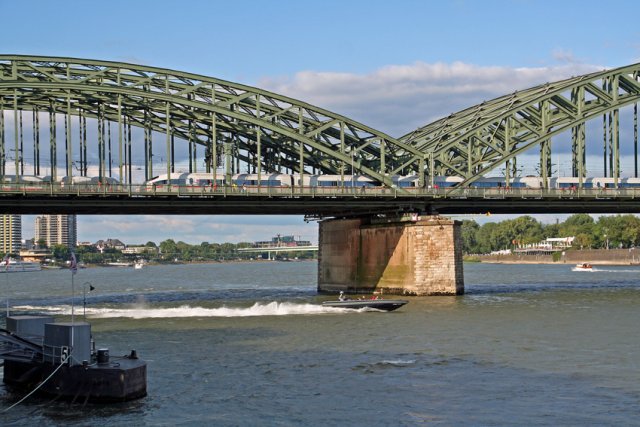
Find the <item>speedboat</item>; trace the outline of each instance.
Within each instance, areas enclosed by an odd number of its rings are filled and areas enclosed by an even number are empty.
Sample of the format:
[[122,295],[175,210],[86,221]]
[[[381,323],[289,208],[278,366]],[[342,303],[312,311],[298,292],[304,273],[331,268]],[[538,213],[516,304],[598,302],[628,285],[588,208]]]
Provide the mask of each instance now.
[[338,301],[325,301],[322,303],[323,307],[343,308],[354,309],[370,308],[385,311],[393,311],[407,304],[409,301],[405,300],[383,299],[376,297],[372,299],[351,299],[345,298],[342,292],[341,293]]
[[574,268],[575,271],[593,271],[593,268],[591,264],[589,263],[579,263],[581,264],[577,264]]

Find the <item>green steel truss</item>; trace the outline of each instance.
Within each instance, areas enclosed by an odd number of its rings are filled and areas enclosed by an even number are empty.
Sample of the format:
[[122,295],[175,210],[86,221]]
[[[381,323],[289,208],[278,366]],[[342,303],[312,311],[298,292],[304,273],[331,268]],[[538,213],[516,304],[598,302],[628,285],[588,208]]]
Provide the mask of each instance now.
[[[435,175],[451,175],[464,177],[464,186],[504,164],[506,179],[515,176],[516,156],[535,147],[540,148],[540,175],[544,178],[551,176],[551,139],[562,132],[571,131],[573,154],[572,176],[585,177],[585,122],[603,117],[605,175],[608,166],[610,177],[619,178],[619,109],[634,104],[634,136],[637,151],[637,104],[640,99],[640,63],[542,85],[501,97],[464,110],[427,125],[398,139],[342,116],[300,101],[256,88],[204,76],[165,69],[105,61],[13,55],[0,55],[0,111],[13,111],[13,120],[0,113],[0,176],[4,176],[10,151],[22,151],[22,114],[31,112],[36,127],[42,113],[49,113],[50,141],[50,162],[58,162],[57,150],[64,151],[66,175],[74,175],[73,163],[86,158],[88,146],[97,145],[101,177],[106,174],[107,157],[116,159],[121,181],[130,175],[131,127],[144,128],[145,176],[173,172],[174,138],[189,144],[190,161],[199,146],[208,171],[215,173],[224,162],[228,175],[230,164],[259,175],[274,172],[340,174],[362,173],[391,187],[393,174],[417,174],[422,185]],[[76,122],[85,123],[87,118],[98,121],[98,141],[80,143],[80,153],[74,153],[70,129],[73,116]],[[164,171],[155,164],[151,133],[163,135]],[[56,115],[65,115],[65,141],[56,141]],[[105,132],[116,141],[113,152],[110,141],[107,155]],[[5,126],[14,128],[13,142],[6,137]],[[14,159],[16,171],[23,169],[17,154]],[[51,164],[52,175],[59,165]],[[86,135],[86,124],[79,129]],[[34,152],[40,149],[34,140]]]
[[[166,135],[166,159],[171,159],[173,138],[188,142],[191,150],[204,149],[207,171],[217,171],[223,158],[229,162],[241,162],[247,170],[258,174],[275,172],[349,174],[358,172],[391,186],[391,175],[404,171],[424,170],[424,153],[419,149],[350,119],[293,99],[263,90],[218,79],[172,70],[120,63],[70,58],[59,58],[13,55],[0,55],[0,110],[14,110],[15,116],[24,111],[66,115],[65,125],[71,126],[70,117],[98,119],[102,126],[98,133],[102,175],[104,171],[104,122],[114,123],[113,134],[117,144],[114,154],[121,178],[131,171],[126,171],[127,131],[133,126],[145,129],[146,176],[171,172],[171,161],[166,161],[166,170],[153,170],[153,155],[147,145],[147,136],[154,132]],[[69,136],[65,145],[52,137],[52,157],[56,158],[55,149],[66,148],[66,175],[73,175],[72,164],[78,153],[72,153]],[[12,143],[1,136],[3,142],[0,153],[3,165]],[[18,151],[17,129],[14,149]],[[51,120],[50,126],[56,127],[55,120]],[[20,167],[16,156],[16,171]]]
[[[537,146],[540,148],[540,176],[544,178],[551,176],[551,138],[563,132],[571,131],[572,143],[572,177],[584,177],[586,173],[585,162],[585,122],[603,117],[605,148],[605,157],[609,154],[610,160],[609,176],[617,179],[619,175],[619,108],[633,104],[634,135],[636,155],[636,173],[637,177],[637,104],[640,99],[640,63],[628,66],[571,78],[557,82],[545,84],[488,101],[438,120],[404,136],[400,140],[424,152],[435,175],[455,175],[466,179],[461,187],[472,182],[500,166],[504,165],[507,179],[514,176],[516,156]],[[607,162],[605,158],[605,174],[607,169]]]

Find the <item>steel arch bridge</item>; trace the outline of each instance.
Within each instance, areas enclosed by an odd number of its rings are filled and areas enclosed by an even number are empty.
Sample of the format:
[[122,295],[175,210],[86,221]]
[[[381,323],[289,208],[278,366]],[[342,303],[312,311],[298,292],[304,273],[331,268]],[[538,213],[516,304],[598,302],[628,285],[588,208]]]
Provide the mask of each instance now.
[[[537,145],[540,149],[540,174],[546,184],[551,174],[551,139],[570,129],[572,144],[572,168],[570,176],[585,178],[586,174],[586,122],[603,116],[604,153],[609,155],[609,175],[615,179],[620,178],[620,144],[619,111],[626,106],[633,105],[634,177],[638,177],[638,116],[637,104],[640,99],[640,63],[624,67],[580,76],[556,82],[548,83],[500,97],[466,109],[420,128],[399,139],[427,153],[431,161],[431,168],[435,174],[448,174],[464,177],[463,186],[476,180],[497,167],[505,165],[507,180],[515,167],[514,158]],[[607,162],[603,174],[607,176]]]
[[[585,75],[516,92],[464,110],[396,138],[348,118],[304,102],[253,87],[186,72],[107,61],[0,54],[0,182],[20,181],[19,177],[49,175],[49,188],[28,195],[24,186],[2,187],[0,205],[9,209],[98,212],[95,202],[116,211],[128,203],[136,213],[152,206],[159,212],[207,212],[226,201],[229,213],[269,206],[273,212],[333,215],[391,210],[433,212],[510,210],[521,212],[546,211],[548,200],[557,198],[553,191],[531,193],[530,203],[517,202],[513,194],[491,194],[465,191],[464,197],[458,197],[468,185],[503,165],[507,182],[516,176],[516,157],[535,147],[540,147],[540,175],[545,188],[551,175],[551,138],[570,131],[573,151],[571,176],[580,177],[580,189],[586,176],[586,123],[603,117],[604,175],[614,178],[617,188],[620,175],[620,109],[633,108],[635,171],[637,177],[637,104],[640,99],[640,64]],[[343,182],[356,173],[381,183],[381,189],[356,196],[340,191],[324,192],[300,190],[251,194],[213,193],[148,194],[145,187],[134,187],[159,174],[170,174],[180,169],[223,176],[228,181],[231,175],[243,172],[257,174],[258,180],[274,173],[305,175],[334,174]],[[122,185],[96,195],[52,185],[62,177],[97,175],[100,183],[112,177]],[[581,194],[591,203],[587,211],[638,211],[635,191],[620,193],[606,201],[586,190]],[[434,176],[459,176],[463,182],[453,189],[433,189]],[[411,191],[394,186],[394,175],[416,175],[417,188]],[[564,201],[556,205],[563,211],[580,211],[578,203]],[[507,199],[502,209],[496,199]],[[144,203],[133,196],[144,196]]]
[[[131,143],[124,129],[133,126],[145,129],[145,162],[147,179],[154,175],[150,144],[152,131],[166,136],[166,174],[171,172],[171,138],[178,137],[189,143],[193,162],[193,150],[200,146],[204,149],[207,168],[214,171],[219,167],[221,154],[230,154],[257,173],[266,172],[292,171],[303,174],[310,170],[338,174],[352,168],[391,186],[390,176],[405,169],[417,171],[424,157],[421,151],[390,136],[342,116],[297,100],[256,88],[196,74],[129,64],[79,59],[0,55],[0,109],[13,110],[17,119],[20,111],[46,112],[66,115],[65,127],[71,128],[71,117],[92,118],[100,122],[109,121],[118,125],[118,155],[125,150],[124,145]],[[106,170],[104,138],[102,128],[98,133],[98,149],[101,174]],[[72,175],[72,143],[66,134],[66,175]],[[120,170],[126,159],[124,153],[118,157]],[[124,172],[119,172],[122,181],[126,179]],[[55,152],[49,157],[56,159]],[[52,139],[52,150],[56,149]]]

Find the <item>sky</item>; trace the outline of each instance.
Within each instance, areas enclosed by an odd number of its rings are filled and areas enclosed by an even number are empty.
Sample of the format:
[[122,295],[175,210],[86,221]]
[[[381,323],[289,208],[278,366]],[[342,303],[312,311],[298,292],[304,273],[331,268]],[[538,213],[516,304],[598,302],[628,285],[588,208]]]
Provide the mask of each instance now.
[[[344,115],[398,137],[443,116],[520,89],[584,73],[640,62],[640,28],[625,14],[638,8],[636,1],[617,1],[609,12],[601,1],[487,0],[480,1],[380,0],[268,1],[250,0],[216,1],[112,0],[108,2],[87,1],[0,0],[2,23],[0,53],[74,57],[136,63],[196,73],[271,90]],[[171,238],[194,244],[202,242],[232,242],[264,240],[278,234],[299,236],[317,242],[317,223],[304,221],[301,216],[95,216],[79,216],[78,239],[85,242],[116,237],[129,245]],[[34,216],[23,217],[23,238],[32,237]],[[554,222],[557,216],[539,217],[541,221]],[[466,217],[483,222],[486,217]],[[493,221],[504,219],[494,215]]]

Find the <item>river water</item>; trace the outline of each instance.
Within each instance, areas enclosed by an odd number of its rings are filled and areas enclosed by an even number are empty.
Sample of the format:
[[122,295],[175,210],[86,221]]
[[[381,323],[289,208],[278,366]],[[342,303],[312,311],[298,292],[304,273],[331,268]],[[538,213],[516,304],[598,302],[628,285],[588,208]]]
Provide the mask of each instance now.
[[[97,268],[81,270],[74,276],[74,314],[77,320],[83,313],[83,290],[96,289],[86,294],[86,314],[99,347],[108,347],[112,356],[127,354],[133,348],[148,362],[148,398],[111,406],[68,404],[34,397],[0,415],[1,426],[59,425],[72,426],[104,425],[155,426],[353,425],[358,426],[478,425],[640,425],[640,267],[598,267],[594,272],[574,272],[568,265],[513,265],[465,264],[466,295],[457,297],[413,297],[408,305],[392,313],[324,309],[318,304],[329,297],[316,295],[316,262],[264,262],[256,263],[149,266],[137,271],[131,268]],[[61,270],[0,275],[0,300],[8,296],[13,314],[49,313],[68,321],[71,313],[71,272]],[[0,412],[19,400],[0,385]]]

